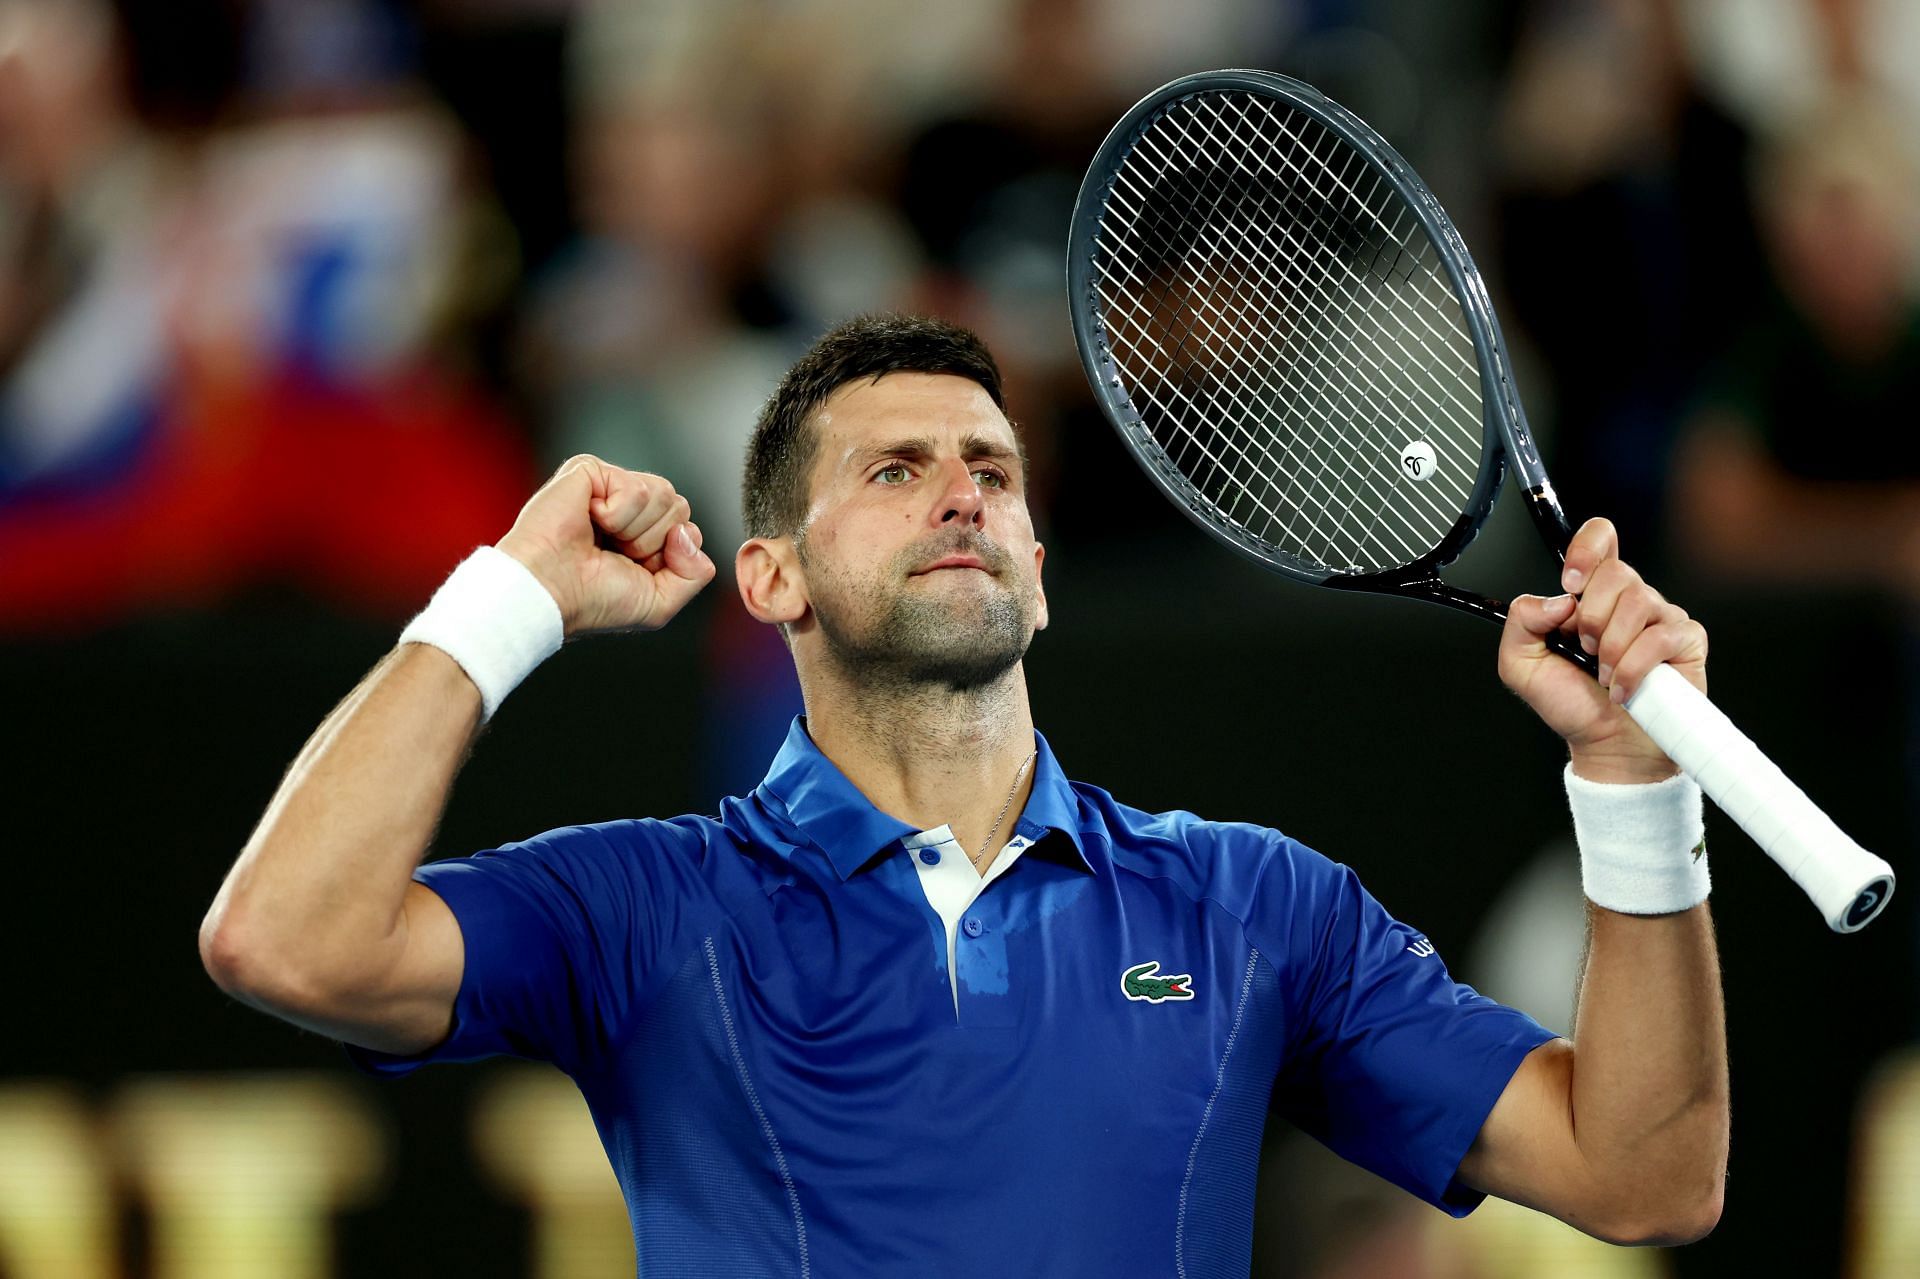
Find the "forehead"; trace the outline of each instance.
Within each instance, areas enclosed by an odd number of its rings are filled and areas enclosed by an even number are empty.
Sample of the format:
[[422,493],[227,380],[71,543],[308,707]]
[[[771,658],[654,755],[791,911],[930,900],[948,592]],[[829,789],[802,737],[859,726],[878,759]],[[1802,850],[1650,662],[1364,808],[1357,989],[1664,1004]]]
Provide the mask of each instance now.
[[1012,426],[984,388],[969,378],[958,375],[895,371],[876,380],[861,378],[837,388],[815,413],[820,462],[833,471],[862,451],[897,439],[918,438],[956,445],[968,436],[981,436],[1000,443],[1010,450],[1017,448]]

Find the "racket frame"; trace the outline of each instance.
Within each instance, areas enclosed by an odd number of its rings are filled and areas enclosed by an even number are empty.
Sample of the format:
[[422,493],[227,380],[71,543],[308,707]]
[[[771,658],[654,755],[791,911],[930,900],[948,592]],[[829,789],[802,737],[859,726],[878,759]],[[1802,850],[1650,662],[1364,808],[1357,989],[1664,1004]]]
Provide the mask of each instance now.
[[[1563,559],[1573,531],[1554,493],[1520,403],[1503,339],[1485,284],[1456,228],[1435,196],[1403,158],[1362,120],[1306,83],[1275,73],[1248,68],[1194,74],[1172,81],[1134,105],[1111,130],[1096,153],[1078,194],[1069,237],[1068,284],[1074,337],[1095,396],[1135,460],[1170,500],[1212,538],[1263,567],[1311,584],[1418,598],[1503,624],[1507,611],[1504,603],[1441,581],[1439,571],[1460,556],[1478,533],[1501,491],[1506,465],[1512,464],[1536,528],[1557,557]],[[1118,172],[1144,133],[1173,106],[1196,94],[1237,90],[1267,97],[1327,128],[1370,162],[1414,214],[1438,255],[1471,333],[1482,388],[1482,463],[1462,514],[1434,549],[1405,566],[1372,574],[1324,573],[1313,569],[1249,531],[1215,517],[1213,504],[1165,455],[1129,398],[1098,314],[1094,261],[1099,220]],[[1591,674],[1597,663],[1576,645],[1564,641],[1552,646]]]

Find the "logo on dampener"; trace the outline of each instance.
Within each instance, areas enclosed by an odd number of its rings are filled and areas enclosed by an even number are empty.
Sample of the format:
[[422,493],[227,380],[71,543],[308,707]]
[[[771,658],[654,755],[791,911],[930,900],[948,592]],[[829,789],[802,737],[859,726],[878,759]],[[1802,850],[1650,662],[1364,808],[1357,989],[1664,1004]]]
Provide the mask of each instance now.
[[1403,446],[1399,458],[1401,472],[1411,479],[1423,482],[1431,478],[1437,468],[1437,459],[1432,447],[1423,440],[1415,440]]

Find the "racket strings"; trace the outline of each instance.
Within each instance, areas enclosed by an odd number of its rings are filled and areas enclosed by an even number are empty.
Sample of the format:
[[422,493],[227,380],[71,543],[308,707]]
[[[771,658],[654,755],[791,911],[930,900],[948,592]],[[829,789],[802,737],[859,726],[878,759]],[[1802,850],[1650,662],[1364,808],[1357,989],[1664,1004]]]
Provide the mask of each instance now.
[[[1308,361],[1304,367],[1323,373],[1322,393],[1331,392],[1347,412],[1359,412],[1360,404],[1355,402],[1354,396],[1359,395],[1362,403],[1370,394],[1378,391],[1378,384],[1369,378],[1365,387],[1358,385],[1344,374],[1342,367],[1337,363]],[[1249,242],[1259,260],[1258,267],[1277,272],[1292,283],[1310,283],[1291,259],[1276,259],[1264,251],[1259,241],[1255,239]],[[1334,174],[1334,185],[1359,202],[1361,208],[1376,221],[1381,221],[1366,202],[1378,190],[1379,180],[1377,173],[1367,195],[1361,196],[1345,183],[1345,170],[1352,168],[1358,154],[1349,150],[1346,155],[1346,163],[1341,171]],[[1350,459],[1359,455],[1360,443],[1338,428],[1342,419],[1336,416],[1331,419],[1338,432],[1337,445],[1339,451],[1324,455]],[[1314,312],[1313,320],[1319,323],[1338,323],[1325,306],[1308,297],[1308,308]],[[1284,366],[1269,364],[1266,369],[1279,375],[1278,379],[1287,391],[1297,396],[1305,389],[1284,377]],[[1294,248],[1301,252],[1311,254],[1317,247],[1309,240],[1300,240],[1285,223],[1280,223],[1279,229],[1294,240]],[[1384,496],[1364,474],[1359,478],[1368,491],[1366,495],[1376,511],[1380,509]],[[1428,548],[1411,546],[1403,539],[1394,536],[1394,546],[1408,559],[1418,558]],[[1330,238],[1341,235],[1346,229],[1327,223],[1323,215],[1315,213],[1312,218]],[[1428,499],[1424,503],[1435,517],[1451,520],[1451,513],[1441,508],[1438,503]],[[1370,357],[1363,350],[1356,353],[1372,372],[1383,372],[1380,363]],[[1361,290],[1372,296],[1374,291],[1365,287],[1363,276],[1349,269],[1348,273]],[[1377,518],[1360,533],[1359,540],[1364,541],[1378,529],[1380,522]],[[1352,305],[1358,301],[1355,289],[1339,289],[1345,295],[1347,304]],[[1360,501],[1362,495],[1355,493],[1349,484],[1354,477],[1348,475],[1346,487],[1349,500]],[[1414,358],[1396,338],[1394,343],[1408,359]],[[1325,265],[1336,268],[1343,265],[1336,257],[1326,261]],[[1225,145],[1244,145],[1244,139],[1232,138]],[[1208,140],[1220,145],[1220,140],[1208,129]],[[1389,235],[1398,235],[1398,218],[1395,226],[1389,229]],[[1381,249],[1376,247],[1372,262],[1377,263]],[[1323,446],[1330,443],[1319,436],[1314,442]],[[1392,354],[1380,349],[1380,356],[1391,360]],[[1405,250],[1396,244],[1396,261]],[[1336,389],[1331,385],[1334,378],[1340,379],[1341,386]],[[1289,459],[1298,462],[1290,449],[1286,449]],[[1282,130],[1290,139],[1294,136],[1282,126]],[[1296,173],[1300,172],[1298,165],[1289,165]],[[1314,421],[1308,418],[1307,425],[1312,426]],[[1416,493],[1416,498],[1426,496]],[[1288,531],[1293,531],[1289,522]],[[1234,287],[1239,288],[1237,280]]]
[[[1355,191],[1345,180],[1345,170],[1330,170],[1334,179],[1333,185],[1344,190],[1345,194],[1359,202],[1364,213],[1371,216],[1382,225],[1386,225],[1368,203],[1370,196],[1379,187],[1377,178],[1366,195]],[[1247,242],[1252,245],[1259,260],[1254,264],[1256,271],[1263,267],[1277,267],[1282,269],[1282,275],[1288,274],[1285,262],[1277,262],[1269,255],[1261,251],[1258,239],[1251,239]],[[1352,379],[1346,379],[1346,387],[1342,390],[1341,398],[1349,401],[1344,407],[1351,409],[1350,395],[1356,393],[1364,396],[1378,391],[1377,383],[1362,387],[1355,384]],[[1207,140],[1218,146],[1223,145],[1244,144],[1244,139],[1230,138],[1223,143],[1215,126],[1218,121],[1203,123]],[[1363,278],[1350,271],[1348,275],[1362,286],[1358,289],[1348,288],[1340,290],[1345,295],[1348,306],[1358,300],[1358,292],[1375,293],[1370,289],[1365,287]],[[1365,485],[1369,491],[1366,495],[1354,494],[1350,483],[1345,485],[1349,499],[1365,498],[1370,499],[1377,505],[1382,495],[1377,487],[1370,482]],[[1416,558],[1425,548],[1417,549],[1408,545],[1403,539],[1395,538],[1396,549],[1406,558]],[[1315,303],[1310,308],[1318,315],[1307,318],[1324,322],[1328,316],[1328,307]],[[1315,228],[1323,236],[1341,229],[1327,225],[1325,216],[1315,218],[1321,224]],[[1343,432],[1339,432],[1339,442],[1343,448],[1350,450],[1354,447],[1354,441]],[[1365,363],[1375,370],[1379,369],[1379,362],[1361,350],[1359,354]],[[1396,336],[1393,340],[1404,356],[1411,356],[1401,341]],[[1289,167],[1297,174],[1304,177],[1308,176],[1301,171],[1301,166],[1289,160]],[[1342,265],[1337,258],[1323,261],[1322,265],[1331,265],[1337,267]],[[1403,254],[1401,245],[1395,245],[1395,262],[1397,263]],[[1203,184],[1199,191],[1202,196],[1216,195]],[[1346,169],[1353,167],[1354,153],[1348,152]],[[1234,212],[1240,213],[1245,202],[1244,198],[1236,202]],[[1211,323],[1203,310],[1196,312],[1203,323]],[[1390,235],[1398,237],[1398,226],[1387,226]],[[1336,365],[1317,366],[1337,373],[1340,367]],[[1380,353],[1383,358],[1392,359],[1392,353],[1381,349]],[[1443,517],[1451,514],[1434,508],[1432,513]],[[1296,392],[1301,389],[1295,384],[1288,382],[1288,388]],[[1377,247],[1372,262],[1377,265],[1379,257],[1379,250]],[[1266,370],[1270,373],[1277,371],[1276,366],[1269,365]],[[1238,516],[1242,513],[1237,510],[1230,510],[1230,514]],[[1416,341],[1422,341],[1421,336],[1416,332],[1414,336]],[[1230,281],[1238,292],[1238,281]],[[1296,243],[1295,248],[1312,247]],[[1290,523],[1288,531],[1297,531]],[[1266,170],[1270,175],[1273,171],[1269,165]],[[1291,140],[1294,136],[1287,130],[1287,135]],[[1296,317],[1301,312],[1296,308]],[[1279,336],[1284,338],[1284,334],[1275,334]],[[1244,391],[1245,387],[1237,388]],[[1320,442],[1325,442],[1324,436]],[[1371,525],[1367,531],[1371,532]],[[1377,341],[1373,344],[1378,347]],[[1247,256],[1242,254],[1243,259]]]
[[[1303,519],[1314,533],[1326,539],[1338,536],[1316,517],[1329,506],[1356,501],[1360,496],[1349,489],[1344,495],[1333,492],[1333,486],[1346,487],[1343,477],[1326,475],[1321,468],[1305,465],[1289,441],[1258,418],[1251,423],[1265,438],[1254,440],[1260,455],[1250,454],[1235,433],[1211,431],[1211,405],[1186,393],[1177,381],[1163,388],[1177,403],[1178,412],[1169,411],[1165,422],[1184,439],[1175,461],[1186,472],[1194,465],[1193,452],[1197,450],[1204,462],[1218,464],[1223,460],[1211,451],[1214,445],[1230,450],[1250,471],[1271,471],[1275,447],[1285,454],[1292,473],[1327,491],[1319,504],[1276,510],[1245,485],[1236,483],[1234,471],[1220,477],[1237,488],[1235,504],[1228,509],[1230,518],[1241,519],[1240,502],[1250,503],[1296,537],[1295,525]],[[1183,325],[1171,356],[1183,363],[1199,327],[1217,336],[1222,326],[1221,306],[1206,297],[1198,297],[1191,322]],[[1220,366],[1221,376],[1233,385],[1228,388],[1247,401],[1269,396],[1275,388],[1266,382],[1255,388],[1240,371],[1229,364]],[[1278,382],[1281,389],[1298,395],[1302,390],[1276,366],[1256,359],[1256,367],[1264,379]],[[1237,305],[1250,302],[1236,287],[1228,286]],[[1136,321],[1138,336],[1152,343],[1155,337]],[[1159,406],[1150,389],[1147,397]]]
[[[1114,173],[1095,240],[1093,284],[1109,350],[1124,392],[1164,458],[1225,521],[1322,573],[1379,571],[1419,559],[1443,539],[1467,504],[1480,464],[1482,421],[1478,364],[1457,300],[1420,221],[1372,162],[1323,124],[1250,92],[1212,91],[1176,101],[1142,130]],[[1402,448],[1418,441],[1432,450],[1436,470],[1418,482],[1402,471]]]
[[[1377,266],[1380,252],[1389,244],[1395,249],[1394,263],[1406,258],[1409,281],[1416,267],[1423,266],[1419,252],[1408,254],[1406,239],[1399,225],[1408,215],[1403,205],[1391,226],[1369,202],[1378,191],[1380,177],[1377,170],[1366,194],[1359,193],[1347,182],[1346,174],[1358,161],[1358,153],[1348,148],[1344,153],[1345,163],[1339,171],[1328,165],[1323,172],[1332,174],[1332,185],[1358,204],[1363,213],[1386,233],[1369,266]],[[1340,289],[1349,305],[1359,301],[1358,293],[1365,293],[1371,301],[1379,302],[1378,292],[1367,285],[1365,275],[1346,267],[1347,278],[1355,287]],[[1422,349],[1418,355],[1408,350],[1396,335],[1388,334],[1405,362],[1412,364],[1435,359],[1436,354],[1419,331],[1411,333]],[[1249,241],[1262,266],[1278,270],[1283,276],[1296,275],[1289,260],[1277,260],[1264,252],[1258,238]],[[1281,121],[1274,120],[1270,106],[1261,99],[1252,99],[1255,104],[1288,140],[1307,145]],[[1329,240],[1350,234],[1352,228],[1331,225],[1323,215],[1315,214],[1317,229]],[[1308,173],[1282,150],[1279,157],[1296,176],[1310,184],[1320,175]],[[1211,126],[1206,126],[1207,140],[1219,146],[1234,145],[1245,146],[1247,139],[1235,136],[1222,141]],[[1319,246],[1293,235],[1295,250],[1312,255]],[[1373,372],[1384,373],[1381,363],[1360,350],[1358,356]],[[1322,255],[1319,260],[1321,265],[1337,269],[1345,267],[1338,257]],[[1391,361],[1396,357],[1379,345],[1372,335],[1366,335],[1383,360]],[[1379,385],[1370,380],[1364,389],[1348,382],[1348,389],[1364,393],[1377,391]],[[1447,321],[1456,337],[1466,341],[1466,334],[1442,312],[1437,313]],[[1327,308],[1317,304],[1312,307],[1323,321],[1330,318]],[[1462,405],[1455,399],[1455,408],[1477,415],[1479,408]],[[1419,387],[1440,412],[1447,410],[1428,392]],[[1433,329],[1430,323],[1426,327],[1434,337],[1444,340],[1444,335]],[[1283,233],[1293,236],[1291,229],[1283,223],[1279,225]],[[1201,110],[1208,110],[1212,105],[1203,99],[1199,104]],[[1429,426],[1437,426],[1430,415],[1422,413]],[[1270,166],[1263,166],[1270,175],[1274,172]],[[1323,131],[1322,139],[1333,137]],[[1323,158],[1314,153],[1316,161]]]
[[[1233,433],[1212,431],[1213,404],[1186,393],[1177,380],[1162,387],[1178,406],[1162,405],[1150,387],[1145,396],[1156,407],[1168,411],[1164,423],[1185,440],[1173,460],[1192,479],[1195,451],[1210,465],[1224,461],[1211,451],[1215,443],[1233,452],[1253,473],[1271,472],[1275,447],[1285,454],[1290,473],[1325,492],[1318,502],[1305,502],[1276,510],[1229,472],[1220,478],[1237,489],[1235,502],[1224,511],[1230,519],[1244,523],[1240,503],[1250,503],[1296,539],[1300,536],[1297,526],[1302,520],[1320,538],[1331,540],[1339,535],[1318,519],[1320,513],[1362,500],[1345,477],[1305,463],[1289,440],[1261,418],[1251,422],[1264,436],[1259,457],[1247,452]],[[1298,396],[1307,390],[1287,376],[1284,368],[1271,361],[1257,361],[1256,366],[1265,381],[1259,389],[1248,385],[1244,376],[1230,365],[1221,366],[1220,375],[1232,384],[1228,389],[1248,400],[1269,396],[1276,387]],[[1190,354],[1189,345],[1200,326],[1218,335],[1223,318],[1221,305],[1204,296],[1195,296],[1190,321],[1182,325],[1170,355],[1175,364],[1184,364]],[[1120,314],[1131,321],[1136,334],[1127,346],[1148,360],[1162,341],[1140,320]],[[1250,300],[1234,282],[1222,279],[1235,303],[1246,305]],[[1270,336],[1284,344],[1285,335],[1277,331]],[[1142,283],[1128,270],[1131,284]],[[1324,438],[1311,443],[1324,446]]]
[[[1317,467],[1303,465],[1293,446],[1268,425],[1264,432],[1264,457],[1257,458],[1234,446],[1232,435],[1224,441],[1242,460],[1263,471],[1271,471],[1273,446],[1284,452],[1291,473],[1306,477],[1311,484],[1316,481],[1322,493],[1306,495],[1327,505],[1350,507],[1355,503],[1370,502],[1377,505],[1382,494],[1362,476],[1369,493],[1355,492],[1351,475],[1335,474],[1330,482]],[[1344,402],[1341,407],[1351,409],[1350,394],[1358,389],[1349,384],[1335,388],[1324,376],[1319,387],[1308,389],[1287,376],[1285,365],[1265,360],[1256,364],[1268,384],[1257,390],[1246,385],[1244,378],[1230,364],[1221,368],[1229,389],[1245,398],[1270,397],[1275,385],[1293,395],[1318,393],[1322,398],[1334,398]],[[1317,517],[1314,505],[1298,503],[1291,514],[1282,514],[1254,496],[1251,490],[1237,485],[1239,499],[1225,509],[1229,518],[1245,523],[1241,502],[1249,501],[1270,518],[1280,522],[1289,538],[1300,538],[1299,515],[1306,512],[1308,527],[1321,538],[1331,540],[1338,536]],[[1176,360],[1184,356],[1195,326],[1217,331],[1218,308],[1202,299],[1194,311],[1195,325],[1184,326],[1174,351]],[[1173,424],[1190,443],[1200,443],[1203,454],[1207,451],[1199,436],[1184,422],[1175,417]],[[1343,456],[1328,451],[1329,442],[1317,428],[1310,443],[1324,456]],[[1354,442],[1338,429],[1339,417],[1331,418],[1341,448],[1351,450]],[[1398,548],[1409,558],[1417,557],[1418,551],[1396,537]],[[1192,464],[1187,449],[1182,449],[1178,462],[1185,467]],[[1311,369],[1339,374],[1337,367],[1307,365]],[[1284,332],[1275,332],[1272,336],[1283,345],[1288,341]],[[1198,408],[1190,397],[1183,397],[1183,408]],[[1315,427],[1316,419],[1309,417],[1305,424]],[[1234,485],[1236,477],[1229,474],[1227,482]],[[1236,295],[1241,291],[1230,283],[1229,287]],[[1199,408],[1199,416],[1206,417],[1205,408]]]
[[[1215,339],[1222,337],[1221,329],[1230,327],[1234,316],[1251,316],[1257,326],[1259,312],[1247,279],[1256,287],[1268,264],[1254,261],[1238,244],[1222,244],[1217,234],[1202,246],[1210,254],[1237,257],[1247,270],[1221,271],[1212,283],[1224,286],[1233,304],[1232,314],[1198,291],[1190,296],[1192,322],[1183,326],[1173,357],[1181,359],[1195,330],[1203,325]],[[1230,363],[1219,366],[1221,375],[1234,384],[1229,389],[1248,400],[1271,397],[1276,388],[1298,396],[1306,389],[1286,376],[1286,368],[1273,360],[1260,358],[1261,341],[1256,341],[1247,347],[1254,369],[1263,378],[1260,387],[1249,386],[1243,374]],[[1256,419],[1254,425],[1265,427],[1266,445],[1261,461],[1272,462],[1271,447],[1279,447],[1296,466],[1300,461],[1289,442],[1267,423]],[[1278,316],[1270,331],[1251,334],[1272,346],[1284,346],[1289,340],[1286,316]],[[1303,468],[1299,473],[1328,490],[1328,497],[1341,500],[1332,492],[1328,478],[1312,468]],[[1232,210],[1237,215],[1243,211],[1248,195],[1243,194]],[[1196,195],[1212,197],[1204,183]],[[1344,500],[1354,501],[1359,495],[1347,490]],[[1187,428],[1189,439],[1195,438]]]

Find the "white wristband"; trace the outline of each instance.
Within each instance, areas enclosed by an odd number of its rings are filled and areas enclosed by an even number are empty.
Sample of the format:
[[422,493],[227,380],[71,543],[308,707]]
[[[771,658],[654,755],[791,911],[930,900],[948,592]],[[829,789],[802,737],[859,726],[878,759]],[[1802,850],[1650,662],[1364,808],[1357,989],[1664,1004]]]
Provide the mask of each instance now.
[[558,605],[532,572],[512,556],[494,547],[482,546],[459,565],[401,634],[400,643],[418,642],[432,645],[452,656],[478,688],[483,700],[483,722],[490,719],[502,701],[537,665],[561,647],[565,630]]
[[1585,895],[1597,906],[1625,914],[1652,915],[1685,911],[1705,900],[1711,890],[1705,849],[1701,790],[1684,772],[1662,782],[1641,784],[1605,784],[1577,777],[1568,765],[1564,779],[1580,854]]

